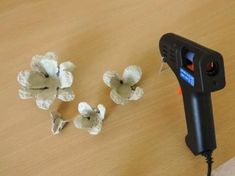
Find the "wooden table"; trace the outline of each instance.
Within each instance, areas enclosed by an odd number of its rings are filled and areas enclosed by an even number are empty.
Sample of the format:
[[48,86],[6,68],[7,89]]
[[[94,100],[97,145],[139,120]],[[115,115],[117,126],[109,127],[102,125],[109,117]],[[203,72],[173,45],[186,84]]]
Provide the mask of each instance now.
[[[194,157],[185,145],[184,140],[186,129],[182,97],[177,94],[178,83],[172,72],[166,71],[159,78],[157,74],[160,66],[160,54],[158,48],[158,40],[164,33],[173,32],[184,36],[209,47],[219,51],[223,54],[225,63],[227,84],[225,89],[213,94],[214,114],[218,147],[214,154],[215,167],[235,156],[235,121],[234,117],[235,93],[235,1],[229,0],[192,1],[148,0],[89,0],[85,1],[73,0],[0,0],[0,56],[1,84],[0,95],[1,99],[0,148],[0,176],[31,176],[40,175],[45,176],[66,175],[95,176],[197,176],[206,174],[206,165],[203,157]],[[91,136],[85,131],[77,129],[71,124],[64,129],[61,134],[54,136],[50,132],[51,125],[49,112],[38,109],[35,105],[35,99],[22,101],[17,94],[19,86],[16,80],[17,73],[30,67],[31,57],[36,54],[43,54],[48,51],[53,51],[57,53],[60,61],[70,60],[77,65],[73,87],[76,94],[76,99],[68,103],[63,103],[58,100],[51,110],[56,110],[63,114],[67,119],[72,119],[77,113],[77,104],[83,100],[95,105],[102,102],[107,108],[107,114],[101,135]],[[102,75],[107,70],[115,70],[121,73],[124,68],[132,63],[142,67],[143,75],[140,85],[145,90],[145,95],[140,101],[132,102],[125,106],[115,105],[109,97],[109,89],[102,83]]]

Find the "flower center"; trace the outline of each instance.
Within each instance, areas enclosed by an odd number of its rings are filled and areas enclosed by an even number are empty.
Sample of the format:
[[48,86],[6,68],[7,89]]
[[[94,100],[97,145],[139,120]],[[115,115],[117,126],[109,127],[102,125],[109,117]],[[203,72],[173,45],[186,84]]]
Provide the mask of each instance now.
[[46,73],[44,74],[45,78],[49,78],[49,75]]
[[121,84],[117,90],[117,93],[121,96],[125,98],[129,98],[131,95],[131,87],[130,86],[126,84],[122,84],[122,86]]
[[46,86],[51,89],[51,88],[57,90],[59,89],[60,82],[58,78],[56,77],[49,76],[46,80]]

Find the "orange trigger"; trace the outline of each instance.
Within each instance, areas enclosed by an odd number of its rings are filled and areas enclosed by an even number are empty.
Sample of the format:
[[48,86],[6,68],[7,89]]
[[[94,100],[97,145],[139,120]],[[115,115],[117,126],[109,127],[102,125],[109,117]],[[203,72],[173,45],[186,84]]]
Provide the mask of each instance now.
[[180,86],[177,91],[178,95],[182,95],[182,90]]
[[194,65],[192,64],[188,65],[187,64],[187,68],[192,71],[194,71]]

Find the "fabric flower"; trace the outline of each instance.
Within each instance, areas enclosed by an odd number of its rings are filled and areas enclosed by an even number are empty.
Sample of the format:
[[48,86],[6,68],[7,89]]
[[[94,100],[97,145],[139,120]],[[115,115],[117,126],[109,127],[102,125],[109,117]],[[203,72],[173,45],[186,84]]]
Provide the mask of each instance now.
[[65,126],[68,122],[68,121],[63,120],[60,114],[56,112],[52,112],[51,114],[52,120],[52,126],[51,130],[54,135],[59,134],[60,132]]
[[48,110],[51,105],[54,101],[56,97],[61,100],[66,102],[73,100],[75,96],[71,88],[73,81],[73,76],[71,72],[74,70],[75,66],[71,61],[64,62],[59,65],[58,66],[57,57],[53,52],[48,52],[43,56],[37,55],[32,58],[31,66],[31,70],[26,70],[19,73],[17,78],[20,85],[19,93],[19,97],[22,99],[36,98],[36,103],[39,108],[46,110]]
[[106,110],[104,106],[105,105],[100,104],[96,107],[98,108],[92,108],[89,104],[85,102],[81,102],[78,106],[78,110],[80,114],[79,116],[74,119],[74,124],[76,128],[84,129],[88,129],[88,132],[92,135],[96,135],[100,133],[102,127],[102,123],[104,119]]
[[136,86],[136,85],[139,81],[141,79],[142,73],[140,66],[132,65],[126,68],[123,73],[122,78],[114,71],[109,71],[105,72],[103,76],[103,80],[106,85],[112,89],[110,93],[110,96],[113,101],[117,104],[125,105],[126,104],[131,100],[136,100],[140,99],[143,95],[144,93],[142,88]]

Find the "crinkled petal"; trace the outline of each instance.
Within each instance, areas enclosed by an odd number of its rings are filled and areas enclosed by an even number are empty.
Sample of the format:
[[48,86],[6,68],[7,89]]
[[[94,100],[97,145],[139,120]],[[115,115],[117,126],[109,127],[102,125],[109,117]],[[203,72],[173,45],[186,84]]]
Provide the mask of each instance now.
[[60,132],[65,126],[68,122],[62,119],[60,114],[56,112],[52,112],[51,114],[52,120],[52,126],[51,130],[54,136],[55,135],[60,133]]
[[59,89],[58,92],[58,99],[59,99],[66,102],[71,101],[75,98],[75,95],[71,88],[66,88],[62,89]]
[[85,116],[93,112],[94,110],[93,109],[88,103],[84,102],[80,102],[78,105],[78,110],[80,114]]
[[46,79],[43,74],[39,73],[41,72],[31,71],[21,71],[18,75],[17,79],[21,86],[27,87],[30,88],[41,88],[45,87],[45,83]]
[[45,75],[48,76],[56,76],[56,75],[58,72],[58,67],[57,58],[55,54],[50,52],[45,55],[46,56],[37,55],[32,58],[31,66],[32,70],[36,71],[41,72]]
[[23,88],[20,88],[18,92],[20,98],[23,99],[29,99],[33,97],[33,96],[30,91],[27,90]]
[[66,88],[71,87],[71,86],[73,82],[73,76],[71,72],[65,71],[61,71],[59,75],[60,84],[60,88]]
[[136,84],[138,82],[139,82],[140,79],[142,75],[142,71],[140,67],[135,65],[130,65],[132,66],[128,66],[124,71],[123,76],[124,82],[132,86]]
[[117,104],[119,104],[124,105],[128,103],[128,99],[121,96],[117,93],[115,89],[112,89],[110,93],[110,96],[113,101]]
[[60,66],[60,70],[63,71],[68,71],[72,72],[75,68],[75,66],[72,62],[68,61],[61,63]]
[[38,93],[42,91],[43,90],[39,90],[35,89],[37,90],[31,89],[29,89],[25,87],[20,87],[19,92],[18,90],[19,96],[21,99],[29,99],[35,97]]
[[17,82],[18,81],[20,85],[24,86],[28,86],[29,84],[28,80],[30,76],[30,71],[22,71],[18,74],[17,78]]
[[144,92],[142,88],[138,87],[136,87],[134,91],[132,92],[132,96],[128,99],[131,100],[137,100],[141,98],[143,96]]
[[41,73],[45,74],[45,70],[41,63],[39,62],[45,57],[41,55],[36,55],[32,57],[31,65],[31,69],[34,71],[43,72]]
[[108,71],[104,73],[103,76],[103,80],[106,85],[111,88],[117,88],[120,84],[120,80],[121,82],[120,76],[118,75],[119,74],[113,71]]
[[87,118],[82,116],[81,114],[80,116],[76,117],[73,122],[74,122],[75,127],[78,128],[84,129],[85,128],[92,128],[93,125],[92,121]]
[[46,110],[48,110],[50,106],[51,106],[54,101],[56,97],[56,90],[52,89],[46,89],[44,90],[38,94],[37,93],[36,99],[36,103],[39,108]]
[[100,104],[97,106],[97,107],[99,111],[98,114],[98,115],[101,121],[102,120],[103,120],[105,116],[106,109],[104,105]]
[[92,135],[96,135],[100,133],[102,128],[102,122],[101,122],[99,123],[98,124],[98,125],[93,127],[87,131]]
[[58,68],[57,61],[50,59],[42,59],[40,62],[45,71],[47,75],[52,76],[56,76],[58,72]]
[[47,52],[44,57],[48,59],[54,60],[57,61],[58,60],[58,56],[53,52]]

